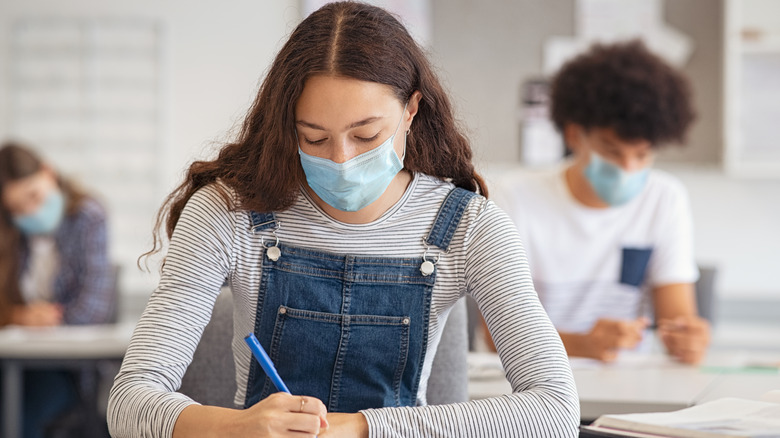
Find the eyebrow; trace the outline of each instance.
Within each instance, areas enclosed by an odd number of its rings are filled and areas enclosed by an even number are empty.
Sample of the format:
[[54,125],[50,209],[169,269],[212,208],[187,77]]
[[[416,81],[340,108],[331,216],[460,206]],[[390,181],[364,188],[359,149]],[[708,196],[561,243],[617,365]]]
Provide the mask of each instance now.
[[[383,118],[379,116],[374,116],[352,123],[345,128],[347,129],[351,129],[369,124]],[[316,124],[302,120],[297,120],[296,123],[312,129],[326,131],[326,128]]]

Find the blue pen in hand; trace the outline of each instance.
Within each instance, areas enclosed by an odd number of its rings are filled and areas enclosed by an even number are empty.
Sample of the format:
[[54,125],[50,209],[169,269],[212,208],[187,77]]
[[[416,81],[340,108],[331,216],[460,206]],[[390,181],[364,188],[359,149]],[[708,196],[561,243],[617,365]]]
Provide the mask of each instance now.
[[[282,380],[270,358],[254,334],[251,333],[244,338],[253,354],[260,364],[264,371],[275,385],[278,390],[290,394],[290,391]],[[303,408],[303,401],[300,407]],[[325,422],[325,427],[327,427],[327,422]]]
[[245,341],[263,369],[278,390],[289,394],[290,392],[278,373],[273,363],[268,355],[253,333],[251,333],[245,337]]

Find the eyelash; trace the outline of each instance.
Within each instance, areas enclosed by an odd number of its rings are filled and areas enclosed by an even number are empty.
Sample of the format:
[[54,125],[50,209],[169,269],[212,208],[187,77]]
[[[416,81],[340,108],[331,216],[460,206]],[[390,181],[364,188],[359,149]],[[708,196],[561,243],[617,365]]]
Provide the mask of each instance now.
[[369,142],[373,141],[377,139],[379,135],[379,133],[378,133],[373,136],[369,138],[355,137],[360,141],[365,142]]
[[[369,138],[356,137],[357,140],[366,143],[371,142],[377,139],[379,135],[379,133],[378,133],[373,136]],[[312,141],[305,138],[304,137],[304,141],[308,144],[313,145],[318,145],[323,143],[328,139],[326,138]]]

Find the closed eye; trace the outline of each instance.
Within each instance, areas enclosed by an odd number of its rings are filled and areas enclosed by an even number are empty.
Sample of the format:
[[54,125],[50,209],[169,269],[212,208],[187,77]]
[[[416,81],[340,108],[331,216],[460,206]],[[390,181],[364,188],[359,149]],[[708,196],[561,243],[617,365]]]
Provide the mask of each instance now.
[[371,142],[377,139],[380,133],[379,132],[373,136],[369,138],[360,137],[356,136],[356,140],[357,139],[362,142]]
[[308,138],[304,137],[304,141],[308,144],[313,145],[318,145],[324,143],[327,139],[328,138],[324,138],[316,140],[309,140]]

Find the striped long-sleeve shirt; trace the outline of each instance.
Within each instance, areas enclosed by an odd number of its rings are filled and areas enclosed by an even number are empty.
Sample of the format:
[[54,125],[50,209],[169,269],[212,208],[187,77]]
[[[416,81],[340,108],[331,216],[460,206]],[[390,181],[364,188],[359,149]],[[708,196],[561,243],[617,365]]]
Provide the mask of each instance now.
[[[490,201],[478,196],[471,201],[455,233],[449,251],[441,254],[436,265],[437,275],[432,297],[428,347],[415,407],[370,409],[361,411],[369,423],[370,437],[574,437],[579,423],[579,403],[564,347],[537,298],[518,233],[506,215]],[[243,405],[252,355],[241,339],[254,328],[264,247],[276,239],[269,230],[252,234],[249,212],[229,208],[213,185],[197,191],[185,206],[170,243],[162,278],[139,322],[111,393],[108,411],[109,426],[114,437],[170,437],[179,413],[194,401],[176,391],[210,316],[213,304],[226,278],[233,289],[235,307],[233,348],[238,388],[235,399],[237,406]],[[423,240],[452,184],[417,173],[401,199],[377,220],[366,224],[349,224],[336,221],[318,208],[304,190],[291,208],[276,214],[281,225],[275,233],[284,244],[337,253],[398,257],[422,256],[426,249]],[[450,307],[466,293],[474,297],[484,315],[513,389],[513,394],[452,405],[425,406],[425,394],[434,356]]]

